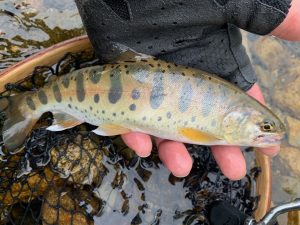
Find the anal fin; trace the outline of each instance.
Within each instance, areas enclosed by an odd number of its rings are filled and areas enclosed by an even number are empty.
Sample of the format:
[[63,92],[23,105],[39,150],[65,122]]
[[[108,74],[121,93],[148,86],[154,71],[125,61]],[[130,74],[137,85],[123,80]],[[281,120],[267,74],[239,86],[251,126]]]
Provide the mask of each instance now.
[[111,136],[123,134],[131,132],[132,131],[128,128],[123,127],[119,125],[111,124],[101,124],[97,129],[93,130],[94,133],[98,135],[105,136]]
[[74,117],[68,114],[63,113],[59,112],[55,112],[53,113],[54,119],[53,124],[47,128],[47,130],[54,131],[60,131],[74,127],[84,122],[80,121]]

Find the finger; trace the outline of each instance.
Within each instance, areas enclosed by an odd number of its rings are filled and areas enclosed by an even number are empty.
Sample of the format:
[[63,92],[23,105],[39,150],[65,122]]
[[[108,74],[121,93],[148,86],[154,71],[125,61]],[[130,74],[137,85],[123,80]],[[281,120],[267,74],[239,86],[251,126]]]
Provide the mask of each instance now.
[[140,156],[141,157],[146,157],[150,155],[151,153],[152,148],[152,144],[151,139],[149,135],[137,132],[133,132],[129,133],[121,135],[122,138],[125,144],[130,148],[136,152],[136,154]]
[[262,93],[260,89],[260,88],[256,82],[247,92],[247,94],[251,96],[260,102],[260,103],[265,104],[265,101]]
[[280,146],[275,146],[273,147],[263,148],[259,148],[259,152],[260,151],[266,155],[267,155],[272,157],[278,154],[280,150]]
[[180,142],[171,141],[167,140],[157,139],[156,144],[157,142],[159,156],[161,160],[167,168],[171,171],[174,176],[179,177],[183,177],[187,176],[190,172],[192,168],[193,161],[186,148],[184,144]]
[[224,175],[230,179],[233,180],[238,180],[244,177],[246,173],[246,163],[243,155],[239,147],[231,146],[212,146],[212,152],[216,161]]

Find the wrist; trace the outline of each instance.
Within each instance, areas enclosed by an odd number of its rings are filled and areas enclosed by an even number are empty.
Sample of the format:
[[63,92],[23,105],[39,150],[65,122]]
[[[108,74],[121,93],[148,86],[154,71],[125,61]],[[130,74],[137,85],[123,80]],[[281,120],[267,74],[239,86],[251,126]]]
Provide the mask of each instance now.
[[300,0],[293,0],[291,4],[291,8],[290,8],[289,12],[283,22],[273,30],[270,34],[280,38],[292,41],[300,41]]

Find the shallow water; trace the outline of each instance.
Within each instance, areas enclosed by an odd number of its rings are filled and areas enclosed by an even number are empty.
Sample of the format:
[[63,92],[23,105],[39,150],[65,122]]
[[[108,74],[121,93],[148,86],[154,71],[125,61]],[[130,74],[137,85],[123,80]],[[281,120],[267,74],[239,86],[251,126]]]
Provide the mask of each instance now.
[[[260,37],[253,35],[245,35],[246,45],[256,71],[259,77],[259,82],[262,87],[268,104],[285,122],[289,130],[289,134],[283,144],[283,149],[280,154],[273,159],[273,200],[274,204],[290,200],[300,195],[300,167],[298,162],[300,158],[300,142],[298,136],[300,128],[300,44],[285,42],[279,40],[271,37]],[[84,30],[74,2],[67,0],[28,0],[24,1],[12,0],[0,0],[0,71],[42,49],[64,40],[84,34]],[[287,224],[286,216],[281,218],[281,225]]]
[[84,31],[81,20],[75,5],[74,1],[64,0],[27,0],[23,1],[15,0],[2,0],[0,3],[0,69],[3,69],[25,58],[42,49],[50,46],[61,41],[66,40],[72,37],[82,35]]

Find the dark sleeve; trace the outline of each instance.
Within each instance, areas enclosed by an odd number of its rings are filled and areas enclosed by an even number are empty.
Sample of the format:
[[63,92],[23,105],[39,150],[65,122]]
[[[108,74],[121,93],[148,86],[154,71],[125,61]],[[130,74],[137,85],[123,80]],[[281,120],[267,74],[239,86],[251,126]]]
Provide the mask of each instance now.
[[283,22],[288,12],[291,5],[291,0],[213,0],[217,5],[217,9],[222,10],[226,21],[235,25],[238,27],[250,32],[262,35],[268,34],[276,28],[279,24]]
[[109,58],[114,58],[117,52],[111,50],[111,43],[120,43],[142,53],[152,55],[167,61],[203,70],[217,75],[245,90],[249,90],[257,80],[249,58],[242,44],[242,38],[239,28],[258,34],[268,34],[280,24],[286,16],[290,6],[290,0],[188,0],[184,1],[178,0],[104,0],[75,0],[87,32],[97,55],[102,63],[109,62]]

